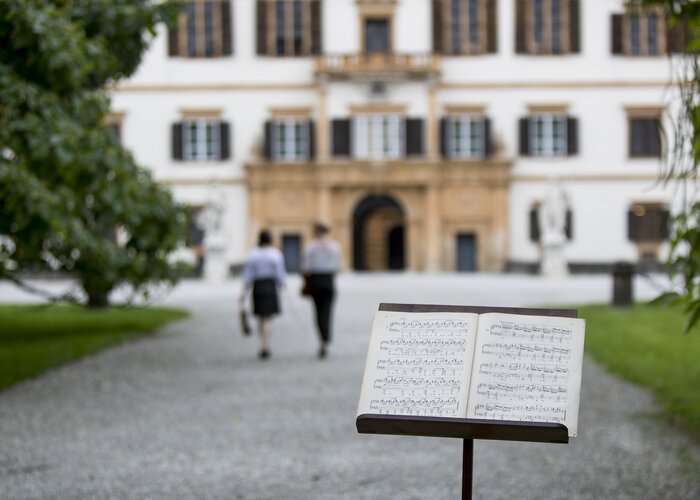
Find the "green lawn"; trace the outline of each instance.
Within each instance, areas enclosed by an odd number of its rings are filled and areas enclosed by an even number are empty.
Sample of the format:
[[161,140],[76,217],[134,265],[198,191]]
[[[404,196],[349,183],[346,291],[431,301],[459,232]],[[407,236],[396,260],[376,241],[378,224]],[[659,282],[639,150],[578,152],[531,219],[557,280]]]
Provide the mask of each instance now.
[[26,378],[35,376],[48,369],[103,349],[111,345],[152,332],[168,322],[186,317],[188,313],[180,310],[157,308],[124,308],[100,310],[89,310],[81,307],[71,306],[0,305],[0,390]]
[[586,352],[615,375],[637,384],[650,388],[670,414],[686,424],[691,431],[700,435],[700,327],[687,334],[683,333],[684,319],[679,309],[639,305],[629,309],[621,309],[598,305],[579,307],[579,315],[587,320],[585,346]]

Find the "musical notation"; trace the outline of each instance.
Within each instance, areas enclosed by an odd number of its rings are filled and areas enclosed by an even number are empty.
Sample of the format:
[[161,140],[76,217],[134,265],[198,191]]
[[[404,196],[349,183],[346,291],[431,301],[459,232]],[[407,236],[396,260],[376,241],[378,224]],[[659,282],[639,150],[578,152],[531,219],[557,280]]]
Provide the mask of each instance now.
[[439,347],[440,349],[449,348],[457,348],[465,346],[465,339],[460,339],[446,338],[442,338],[430,339],[415,339],[397,338],[380,342],[380,349],[387,350],[391,347],[397,346],[402,347]]
[[514,401],[552,402],[559,403],[565,402],[567,393],[567,389],[565,385],[549,384],[537,384],[517,383],[513,384],[503,383],[479,383],[477,386],[477,394],[488,401],[494,400],[501,401],[505,400]]
[[426,398],[408,397],[401,398],[378,398],[370,400],[370,409],[375,413],[393,415],[441,416],[458,416],[460,407],[458,398],[454,397],[445,398],[441,397]]
[[524,318],[521,322],[498,320],[481,329],[474,361],[478,382],[470,394],[469,408],[474,417],[479,418],[526,421],[565,422],[572,350],[573,330],[568,328],[537,323]]
[[512,420],[534,422],[545,422],[563,423],[566,419],[566,407],[559,405],[531,404],[480,403],[475,405],[474,414],[477,418],[482,418],[500,420]]
[[389,327],[389,332],[399,333],[403,336],[410,338],[414,336],[423,336],[427,334],[431,336],[439,335],[444,335],[451,336],[451,332],[455,329],[467,329],[470,323],[469,321],[456,319],[421,319],[423,320],[414,319],[400,318],[390,322]]
[[473,339],[476,322],[468,319],[451,319],[447,317],[416,319],[398,317],[394,314],[387,323],[377,349],[369,403],[371,411],[382,414],[423,415],[428,416],[463,416],[465,411],[464,405],[469,375],[466,369],[473,353]]

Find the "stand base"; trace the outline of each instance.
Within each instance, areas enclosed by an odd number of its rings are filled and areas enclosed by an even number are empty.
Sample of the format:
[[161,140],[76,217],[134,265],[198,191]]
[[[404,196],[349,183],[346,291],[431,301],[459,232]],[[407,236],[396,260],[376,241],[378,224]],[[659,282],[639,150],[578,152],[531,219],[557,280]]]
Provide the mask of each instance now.
[[569,443],[568,428],[562,424],[533,422],[505,421],[439,417],[431,417],[367,414],[357,416],[356,424],[359,433],[370,434],[405,435],[433,437],[463,438],[462,490],[462,500],[472,500],[474,439],[503,440],[554,443]]

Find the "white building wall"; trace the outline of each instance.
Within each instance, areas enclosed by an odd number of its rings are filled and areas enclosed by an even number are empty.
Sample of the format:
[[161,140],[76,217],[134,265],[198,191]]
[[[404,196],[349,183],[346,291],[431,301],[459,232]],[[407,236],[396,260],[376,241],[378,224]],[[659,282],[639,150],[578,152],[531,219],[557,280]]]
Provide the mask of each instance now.
[[395,51],[399,53],[430,53],[432,50],[432,2],[428,1],[415,1],[409,0],[397,3],[394,28],[395,38],[394,42]]
[[370,85],[366,83],[336,83],[329,86],[328,91],[328,98],[327,111],[329,119],[336,118],[349,118],[351,107],[373,104],[405,106],[407,117],[426,118],[428,114],[428,97],[424,83],[390,83],[386,85],[386,97],[380,100],[370,96]]
[[[478,56],[442,56],[442,74],[437,83],[437,113],[442,117],[446,105],[483,105],[493,124],[494,137],[503,144],[505,157],[513,159],[513,176],[509,205],[510,216],[509,259],[532,263],[539,259],[538,247],[529,240],[528,213],[533,202],[544,198],[550,176],[561,177],[574,205],[574,240],[567,246],[567,257],[572,261],[599,262],[636,258],[636,247],[627,240],[627,210],[631,202],[645,200],[676,202],[671,189],[653,188],[660,167],[656,160],[634,160],[627,158],[627,117],[624,107],[659,106],[669,102],[674,90],[666,85],[671,73],[667,57],[632,58],[611,56],[610,14],[622,11],[623,0],[600,0],[581,2],[581,53],[562,56],[531,56],[515,54],[514,1],[498,1],[498,53]],[[163,27],[136,74],[113,93],[113,109],[124,114],[123,143],[133,151],[138,161],[152,169],[157,180],[173,187],[176,198],[188,204],[205,205],[210,183],[215,179],[225,188],[228,200],[229,260],[235,264],[245,257],[248,232],[244,165],[260,146],[264,124],[272,107],[309,107],[317,113],[318,91],[314,76],[314,58],[259,57],[255,52],[256,32],[254,0],[233,0],[233,56],[208,59],[173,58],[167,56],[167,35]],[[518,149],[518,119],[527,115],[528,104],[564,104],[579,121],[579,155],[555,159],[519,157]],[[180,119],[182,110],[196,108],[222,109],[222,118],[231,124],[231,158],[223,162],[179,162],[171,159],[171,124]],[[397,0],[394,21],[394,47],[398,53],[429,53],[432,48],[432,2],[428,0]],[[323,5],[323,49],[326,54],[357,53],[360,49],[360,18],[356,0],[326,0]],[[384,103],[406,105],[408,117],[429,117],[429,81],[388,83]],[[351,106],[372,103],[367,83],[328,83],[327,119],[348,117]]]
[[323,36],[323,52],[328,54],[347,53],[357,53],[360,49],[360,28],[359,19],[356,2],[353,0],[336,0],[331,3],[325,1],[322,8],[323,24],[322,30]]

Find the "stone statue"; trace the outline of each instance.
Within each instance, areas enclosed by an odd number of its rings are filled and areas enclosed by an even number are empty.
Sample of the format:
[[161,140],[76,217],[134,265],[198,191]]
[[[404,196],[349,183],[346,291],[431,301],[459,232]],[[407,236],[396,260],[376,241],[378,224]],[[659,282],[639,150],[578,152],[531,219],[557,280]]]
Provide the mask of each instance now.
[[550,182],[550,187],[544,201],[539,207],[538,218],[540,229],[540,241],[542,249],[541,273],[546,276],[564,276],[568,274],[568,267],[564,253],[564,245],[566,241],[566,217],[569,206],[568,198],[559,180],[555,179]]
[[540,208],[538,215],[542,243],[546,244],[563,243],[566,239],[566,213],[569,205],[567,197],[559,181],[554,180]]
[[205,247],[223,238],[223,221],[225,209],[225,201],[223,191],[215,180],[210,186],[208,200],[206,207],[202,211],[197,221],[198,225],[204,232],[204,243]]
[[214,282],[223,281],[228,275],[228,268],[225,255],[226,244],[224,226],[225,204],[225,196],[218,182],[214,181],[210,185],[208,202],[197,221],[199,227],[204,230],[204,276],[207,281]]

